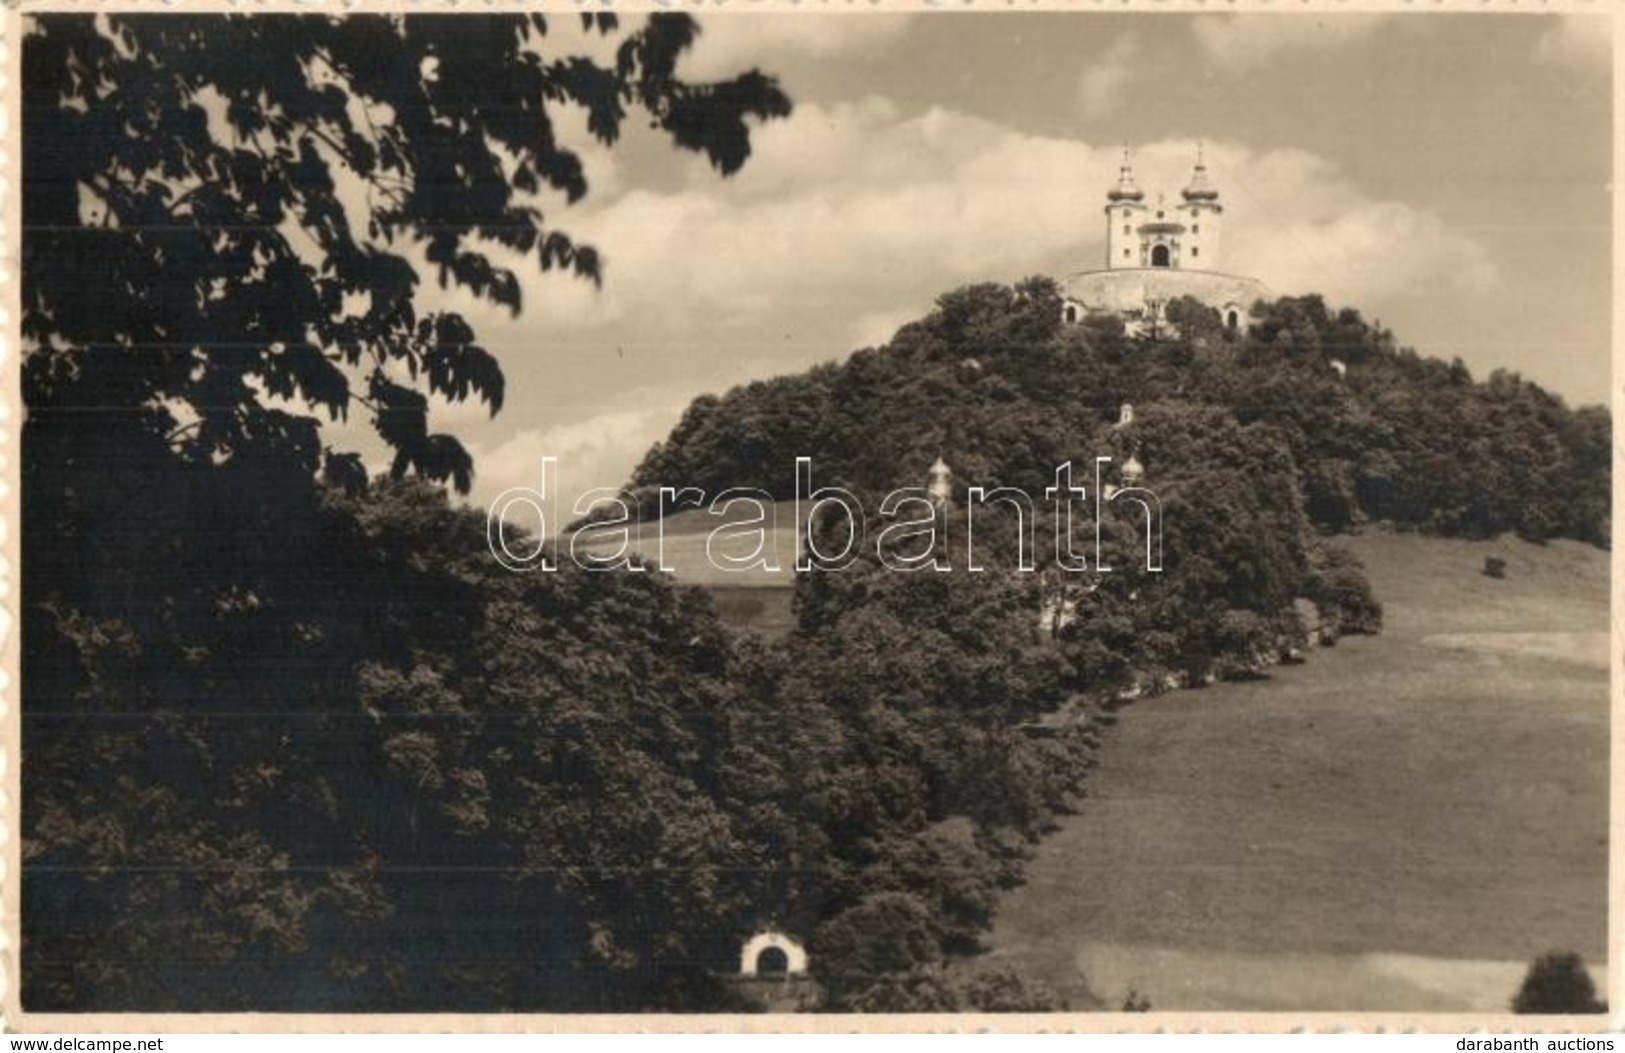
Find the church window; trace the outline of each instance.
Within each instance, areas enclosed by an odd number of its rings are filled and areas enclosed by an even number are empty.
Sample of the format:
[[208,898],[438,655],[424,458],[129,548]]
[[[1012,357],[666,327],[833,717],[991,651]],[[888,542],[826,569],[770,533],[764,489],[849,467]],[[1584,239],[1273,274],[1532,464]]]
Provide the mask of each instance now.
[[1123,254],[1124,258],[1128,258],[1130,255],[1130,250],[1127,248],[1123,248]]
[[1199,256],[1199,247],[1192,246],[1191,250],[1191,254],[1193,258]]
[[1199,234],[1200,229],[1199,224],[1192,224],[1192,234]]
[[1123,228],[1123,234],[1127,235],[1131,234],[1131,228],[1129,224],[1125,224]]
[[1156,214],[1158,219],[1164,218],[1164,212],[1160,210]]

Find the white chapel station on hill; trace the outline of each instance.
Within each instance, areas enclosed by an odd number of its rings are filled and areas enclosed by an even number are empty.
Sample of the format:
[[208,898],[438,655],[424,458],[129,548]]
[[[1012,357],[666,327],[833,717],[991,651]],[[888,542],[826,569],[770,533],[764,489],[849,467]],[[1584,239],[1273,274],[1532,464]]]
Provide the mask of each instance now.
[[1129,152],[1125,149],[1117,183],[1106,193],[1106,268],[1075,273],[1062,281],[1064,320],[1074,324],[1093,314],[1113,314],[1122,317],[1131,331],[1144,331],[1161,322],[1167,303],[1187,295],[1217,310],[1226,325],[1234,330],[1244,323],[1250,306],[1269,292],[1258,279],[1226,273],[1219,269],[1221,220],[1224,210],[1218,190],[1211,183],[1199,148],[1191,181],[1181,192],[1178,204],[1167,204],[1160,193],[1155,204],[1148,204],[1134,176]]

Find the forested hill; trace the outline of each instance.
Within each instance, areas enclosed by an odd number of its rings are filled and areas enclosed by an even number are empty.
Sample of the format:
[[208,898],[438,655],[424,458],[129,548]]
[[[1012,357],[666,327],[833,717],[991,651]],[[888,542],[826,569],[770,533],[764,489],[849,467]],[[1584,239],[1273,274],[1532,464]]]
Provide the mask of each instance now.
[[[925,471],[940,454],[952,467],[959,485],[1012,485],[1040,494],[1060,462],[1138,453],[1150,487],[1213,456],[1190,448],[1221,421],[1272,437],[1290,456],[1272,470],[1277,485],[1299,489],[1306,512],[1317,528],[1336,531],[1373,519],[1436,533],[1480,538],[1510,531],[1533,540],[1565,536],[1606,546],[1609,534],[1611,419],[1603,405],[1571,409],[1558,396],[1503,370],[1475,382],[1464,365],[1420,356],[1351,308],[1332,312],[1318,295],[1257,304],[1244,333],[1227,333],[1214,312],[1189,299],[1168,307],[1177,332],[1131,338],[1114,319],[1064,327],[1056,286],[1046,279],[1032,279],[1013,288],[987,283],[942,295],[931,315],[903,327],[886,346],[858,351],[845,361],[695,399],[667,440],[653,447],[634,474],[633,487],[698,486],[712,493],[731,486],[757,486],[783,498],[793,494],[795,457],[812,456],[817,486],[835,482],[872,494],[925,483]],[[1137,409],[1134,429],[1113,428],[1123,402]]]

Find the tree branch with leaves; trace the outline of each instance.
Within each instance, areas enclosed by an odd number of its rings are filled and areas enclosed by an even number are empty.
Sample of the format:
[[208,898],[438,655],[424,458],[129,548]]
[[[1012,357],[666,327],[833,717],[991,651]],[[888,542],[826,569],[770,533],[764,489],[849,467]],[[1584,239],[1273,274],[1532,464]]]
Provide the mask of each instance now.
[[[338,421],[359,405],[395,456],[393,468],[469,490],[474,465],[456,438],[429,430],[427,392],[502,407],[503,371],[462,317],[419,306],[420,277],[403,248],[416,246],[442,288],[455,286],[519,313],[524,279],[492,250],[599,283],[602,256],[564,231],[548,201],[576,202],[589,191],[582,161],[557,134],[563,111],[584,110],[592,137],[611,145],[638,115],[728,176],[746,163],[752,123],[789,114],[791,102],[772,77],[753,71],[719,83],[690,84],[676,68],[700,30],[688,15],[656,14],[629,32],[611,14],[582,15],[584,29],[620,39],[606,66],[577,55],[551,57],[554,27],[542,16],[291,16],[54,15],[35,17],[25,39],[24,390],[33,423],[82,422],[84,410],[119,410],[120,449],[159,442],[165,452],[198,463],[221,463],[255,447],[314,472],[323,457],[316,413]],[[357,460],[327,452],[328,476],[355,486]],[[305,407],[309,414],[274,409],[266,396]]]

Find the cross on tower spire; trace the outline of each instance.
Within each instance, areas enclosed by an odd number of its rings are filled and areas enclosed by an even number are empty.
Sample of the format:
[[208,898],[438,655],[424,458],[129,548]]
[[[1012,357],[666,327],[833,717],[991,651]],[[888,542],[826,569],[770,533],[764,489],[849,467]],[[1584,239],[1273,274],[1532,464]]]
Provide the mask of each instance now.
[[1145,196],[1135,181],[1129,147],[1125,145],[1117,185],[1107,193],[1108,199],[1115,202],[1122,201],[1140,201]]
[[1187,202],[1216,201],[1218,197],[1218,192],[1209,181],[1204,159],[1203,144],[1198,140],[1196,155],[1196,159],[1191,182],[1182,192],[1182,196]]

